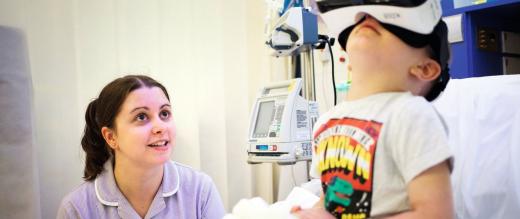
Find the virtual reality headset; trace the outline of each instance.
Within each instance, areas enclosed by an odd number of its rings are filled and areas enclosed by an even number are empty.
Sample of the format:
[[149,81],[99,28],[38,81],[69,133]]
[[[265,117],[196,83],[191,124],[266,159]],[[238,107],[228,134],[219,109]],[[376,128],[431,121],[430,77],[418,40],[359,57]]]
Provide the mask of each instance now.
[[427,35],[431,33],[441,18],[442,11],[439,0],[316,0],[317,5],[323,20],[327,25],[328,29],[337,36],[344,30],[349,27],[354,25],[358,22],[367,14],[373,17],[381,23],[400,27],[418,34]]
[[440,74],[429,93],[425,96],[428,101],[436,99],[446,86],[450,78],[449,73],[448,62],[450,57],[449,50],[449,43],[447,40],[447,26],[441,19],[442,10],[439,4],[439,0],[316,0],[317,6],[320,12],[320,16],[323,20],[332,34],[336,36],[341,47],[345,50],[348,37],[353,28],[364,19],[368,14],[380,22],[383,27],[398,37],[407,44],[416,48],[421,48],[429,45],[433,51],[433,58],[438,62],[442,69]]

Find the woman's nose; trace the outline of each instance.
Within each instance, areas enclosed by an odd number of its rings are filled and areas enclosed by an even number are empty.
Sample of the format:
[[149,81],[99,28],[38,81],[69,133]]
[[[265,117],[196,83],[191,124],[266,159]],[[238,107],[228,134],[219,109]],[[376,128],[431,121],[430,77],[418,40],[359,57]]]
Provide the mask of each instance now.
[[153,123],[152,129],[152,133],[155,134],[160,134],[164,132],[166,128],[166,123],[163,121],[159,119],[157,120]]

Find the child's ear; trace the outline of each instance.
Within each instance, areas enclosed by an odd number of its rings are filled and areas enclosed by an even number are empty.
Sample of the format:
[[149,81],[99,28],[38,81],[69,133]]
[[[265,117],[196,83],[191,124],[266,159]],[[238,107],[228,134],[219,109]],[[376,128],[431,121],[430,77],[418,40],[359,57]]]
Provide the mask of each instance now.
[[103,127],[101,130],[101,133],[103,137],[109,146],[111,148],[115,150],[118,146],[116,142],[114,130],[111,129],[107,127]]
[[422,64],[416,65],[411,67],[410,72],[413,75],[418,79],[422,81],[430,81],[435,80],[439,76],[441,72],[441,68],[439,64],[435,61],[432,59],[428,58],[423,61]]

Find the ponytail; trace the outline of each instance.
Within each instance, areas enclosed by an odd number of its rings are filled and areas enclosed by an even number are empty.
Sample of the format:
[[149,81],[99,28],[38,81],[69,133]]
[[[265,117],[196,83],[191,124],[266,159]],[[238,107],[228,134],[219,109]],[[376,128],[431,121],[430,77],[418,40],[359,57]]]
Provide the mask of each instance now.
[[98,123],[96,114],[97,108],[98,99],[95,99],[88,105],[85,116],[85,120],[86,122],[83,136],[81,142],[82,147],[86,154],[84,174],[83,178],[87,181],[94,180],[104,169],[104,163],[110,158],[111,154],[110,150],[105,143],[105,141],[101,133],[101,128]]

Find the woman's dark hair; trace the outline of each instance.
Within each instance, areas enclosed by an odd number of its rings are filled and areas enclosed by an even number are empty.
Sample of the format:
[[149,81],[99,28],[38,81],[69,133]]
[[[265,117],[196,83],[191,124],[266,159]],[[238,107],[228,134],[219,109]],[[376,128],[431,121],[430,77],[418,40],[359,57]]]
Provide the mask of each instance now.
[[148,76],[140,75],[129,75],[117,79],[111,82],[104,87],[98,97],[89,103],[85,115],[86,122],[83,136],[81,142],[82,147],[86,154],[84,173],[83,178],[87,181],[94,180],[104,169],[104,164],[113,154],[113,150],[108,146],[101,133],[102,127],[114,128],[115,117],[119,113],[121,106],[130,92],[143,87],[157,87],[161,89],[169,101],[169,96],[167,91],[163,85]]

